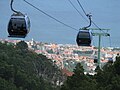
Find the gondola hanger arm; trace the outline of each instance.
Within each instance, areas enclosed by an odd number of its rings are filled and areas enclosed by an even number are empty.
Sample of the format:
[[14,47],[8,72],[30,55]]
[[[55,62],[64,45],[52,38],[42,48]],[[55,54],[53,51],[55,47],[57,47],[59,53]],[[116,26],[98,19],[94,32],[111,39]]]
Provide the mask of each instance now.
[[92,15],[90,14],[85,15],[88,17],[89,21],[89,25],[80,29],[81,30],[90,30],[88,29],[91,25],[92,21],[91,19]]
[[12,11],[17,14],[22,14],[22,13],[18,11],[13,8],[13,4],[14,0],[11,0],[10,6]]

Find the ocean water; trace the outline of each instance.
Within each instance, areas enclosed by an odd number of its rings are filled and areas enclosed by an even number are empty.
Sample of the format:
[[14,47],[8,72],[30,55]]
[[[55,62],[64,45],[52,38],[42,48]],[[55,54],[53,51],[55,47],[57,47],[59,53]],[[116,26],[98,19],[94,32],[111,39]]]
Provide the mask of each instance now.
[[[31,30],[27,37],[23,40],[31,40],[32,38],[36,41],[44,42],[48,42],[62,44],[76,44],[76,36],[78,32],[77,30],[74,30],[59,23],[40,12],[29,5],[22,0],[14,0],[14,2],[13,7],[17,10],[27,14],[29,17],[31,21]],[[120,5],[119,6],[120,0],[80,0],[86,12],[87,13],[91,13],[92,15],[92,20],[101,28],[106,28],[111,30],[109,32],[111,36],[109,37],[102,37],[101,44],[101,46],[106,47],[112,46],[113,47],[120,47],[120,33],[119,29],[120,23],[120,9],[119,11]],[[79,28],[81,28],[88,25],[89,23],[79,15],[76,11],[71,5],[68,0],[26,0],[28,1],[34,5],[48,14],[59,20],[64,23],[79,30]],[[11,15],[13,13],[10,8],[10,0],[0,0],[0,38],[6,39],[8,35],[7,30],[7,25]],[[82,10],[79,6],[77,2],[77,0],[71,0],[72,2],[85,18],[86,18]],[[93,37],[92,45],[98,46],[98,37],[96,36],[97,37]],[[96,28],[93,24],[91,27],[92,28]]]

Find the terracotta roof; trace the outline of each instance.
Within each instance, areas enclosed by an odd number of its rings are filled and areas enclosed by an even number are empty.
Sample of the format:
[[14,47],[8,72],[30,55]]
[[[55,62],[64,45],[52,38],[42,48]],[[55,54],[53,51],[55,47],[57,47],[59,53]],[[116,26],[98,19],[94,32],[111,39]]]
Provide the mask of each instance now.
[[72,76],[74,73],[70,71],[65,68],[62,69],[63,74],[65,74],[67,76]]

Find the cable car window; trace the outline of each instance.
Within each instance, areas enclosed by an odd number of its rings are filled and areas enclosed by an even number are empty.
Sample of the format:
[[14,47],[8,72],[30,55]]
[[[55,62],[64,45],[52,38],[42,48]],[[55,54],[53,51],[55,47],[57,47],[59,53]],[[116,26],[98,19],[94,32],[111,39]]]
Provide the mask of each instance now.
[[79,38],[90,38],[90,36],[89,32],[80,32],[79,34]]
[[21,18],[12,18],[10,22],[11,22],[14,29],[22,28],[25,29],[26,25],[25,20]]

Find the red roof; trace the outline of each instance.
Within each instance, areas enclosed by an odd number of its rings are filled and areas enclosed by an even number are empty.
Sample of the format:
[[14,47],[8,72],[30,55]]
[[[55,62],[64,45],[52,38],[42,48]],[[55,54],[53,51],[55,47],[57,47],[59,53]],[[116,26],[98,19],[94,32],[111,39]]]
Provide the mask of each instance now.
[[74,73],[70,71],[65,68],[62,69],[63,74],[65,74],[67,76],[72,76]]

